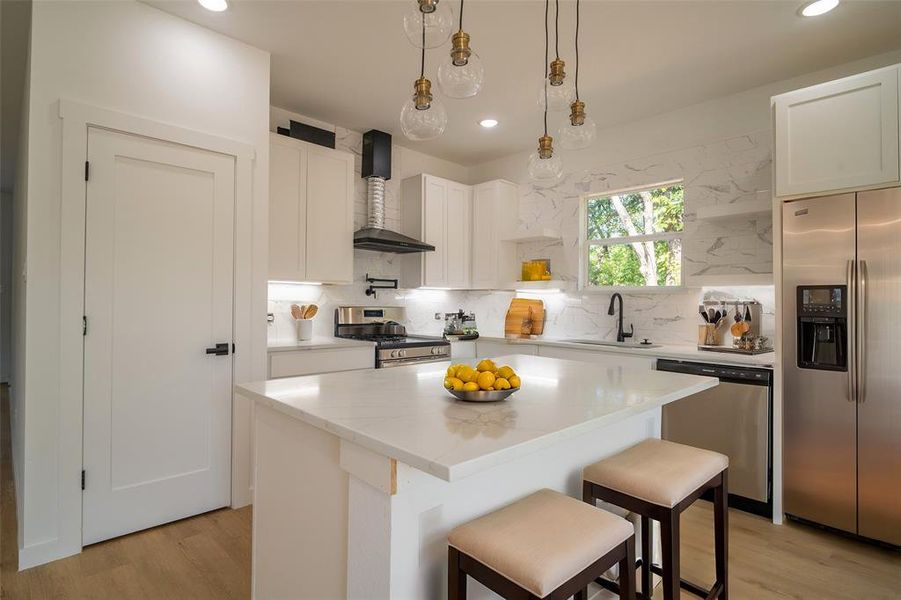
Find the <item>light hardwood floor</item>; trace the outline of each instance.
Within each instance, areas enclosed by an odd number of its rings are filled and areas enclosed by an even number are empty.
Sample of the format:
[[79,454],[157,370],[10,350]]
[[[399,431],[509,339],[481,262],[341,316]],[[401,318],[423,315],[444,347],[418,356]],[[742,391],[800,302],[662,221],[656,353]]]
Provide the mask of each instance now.
[[[0,597],[12,600],[163,599],[168,600],[245,599],[250,597],[250,553],[251,509],[220,510],[88,547],[81,554],[21,572],[16,572],[17,556],[15,501],[10,457],[6,385],[2,387],[0,401],[2,405],[0,502]],[[775,526],[765,519],[730,511],[730,580],[733,600],[901,600],[901,552],[888,550],[798,525]],[[683,515],[682,559],[684,576],[707,585],[713,578],[713,555],[712,511],[708,503],[700,502]],[[654,599],[663,597],[658,586]]]

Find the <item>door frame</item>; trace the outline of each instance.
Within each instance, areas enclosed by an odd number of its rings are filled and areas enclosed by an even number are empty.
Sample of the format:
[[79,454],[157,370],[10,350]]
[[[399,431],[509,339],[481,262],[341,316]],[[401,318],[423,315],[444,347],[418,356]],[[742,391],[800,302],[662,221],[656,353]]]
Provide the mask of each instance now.
[[[82,547],[83,498],[80,482],[83,460],[84,355],[82,321],[84,313],[86,192],[85,166],[87,158],[88,127],[94,127],[179,144],[231,156],[235,158],[235,183],[233,337],[237,350],[233,356],[232,382],[253,379],[253,335],[254,245],[253,166],[256,156],[255,147],[250,144],[61,98],[58,109],[61,126],[60,319],[59,439],[58,476],[59,512],[59,545],[63,556],[80,552]],[[249,466],[249,426],[251,405],[233,393],[231,417],[231,506],[237,507],[249,504],[251,495],[251,478]]]

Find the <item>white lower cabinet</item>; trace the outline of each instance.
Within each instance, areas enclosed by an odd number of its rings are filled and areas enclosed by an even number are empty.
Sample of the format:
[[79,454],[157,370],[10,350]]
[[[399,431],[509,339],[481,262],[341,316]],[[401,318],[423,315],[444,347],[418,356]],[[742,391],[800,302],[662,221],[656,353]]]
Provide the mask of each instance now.
[[269,379],[373,368],[375,364],[375,355],[372,347],[363,346],[359,347],[314,350],[280,351],[269,353]]
[[534,355],[538,354],[538,345],[515,343],[509,343],[505,341],[495,340],[487,340],[479,339],[477,342],[477,356],[480,358],[489,358],[497,356],[517,354]]
[[453,341],[450,343],[451,347],[451,359],[455,361],[458,360],[476,359],[476,341],[471,340],[469,341]]
[[656,362],[654,356],[644,357],[623,354],[619,352],[607,352],[591,350],[583,350],[541,345],[538,349],[538,355],[547,357],[587,362],[607,366],[617,366],[631,368],[651,370]]

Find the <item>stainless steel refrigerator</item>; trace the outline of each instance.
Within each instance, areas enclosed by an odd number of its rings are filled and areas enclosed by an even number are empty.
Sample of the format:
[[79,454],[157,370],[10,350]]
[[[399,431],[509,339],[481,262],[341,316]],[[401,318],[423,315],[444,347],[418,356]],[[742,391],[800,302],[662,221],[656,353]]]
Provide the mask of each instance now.
[[783,206],[783,236],[784,510],[791,516],[896,545],[901,545],[901,187],[786,202]]

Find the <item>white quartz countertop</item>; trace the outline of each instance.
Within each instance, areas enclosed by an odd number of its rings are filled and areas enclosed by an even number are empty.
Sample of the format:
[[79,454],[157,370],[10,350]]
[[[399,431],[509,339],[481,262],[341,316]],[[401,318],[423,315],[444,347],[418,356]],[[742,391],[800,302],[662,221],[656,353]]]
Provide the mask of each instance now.
[[652,348],[621,347],[570,342],[551,338],[522,339],[506,338],[502,335],[480,335],[480,339],[495,341],[506,341],[512,345],[519,344],[546,345],[598,352],[617,353],[655,358],[666,358],[714,364],[733,365],[762,368],[772,368],[776,360],[775,352],[752,355],[722,352],[698,350],[696,346],[688,345],[662,345]]
[[718,380],[713,378],[622,367],[586,368],[586,363],[537,356],[515,355],[497,358],[498,365],[509,364],[522,376],[522,388],[505,401],[493,403],[470,403],[456,400],[442,388],[448,361],[386,369],[372,369],[281,379],[237,386],[238,393],[368,449],[397,460],[450,482],[576,436],[614,425],[619,421],[718,385]]
[[307,350],[315,350],[339,348],[354,347],[373,347],[374,343],[370,341],[357,340],[325,336],[314,336],[312,339],[303,341],[289,339],[281,340],[271,340],[268,344],[268,351],[273,352]]

